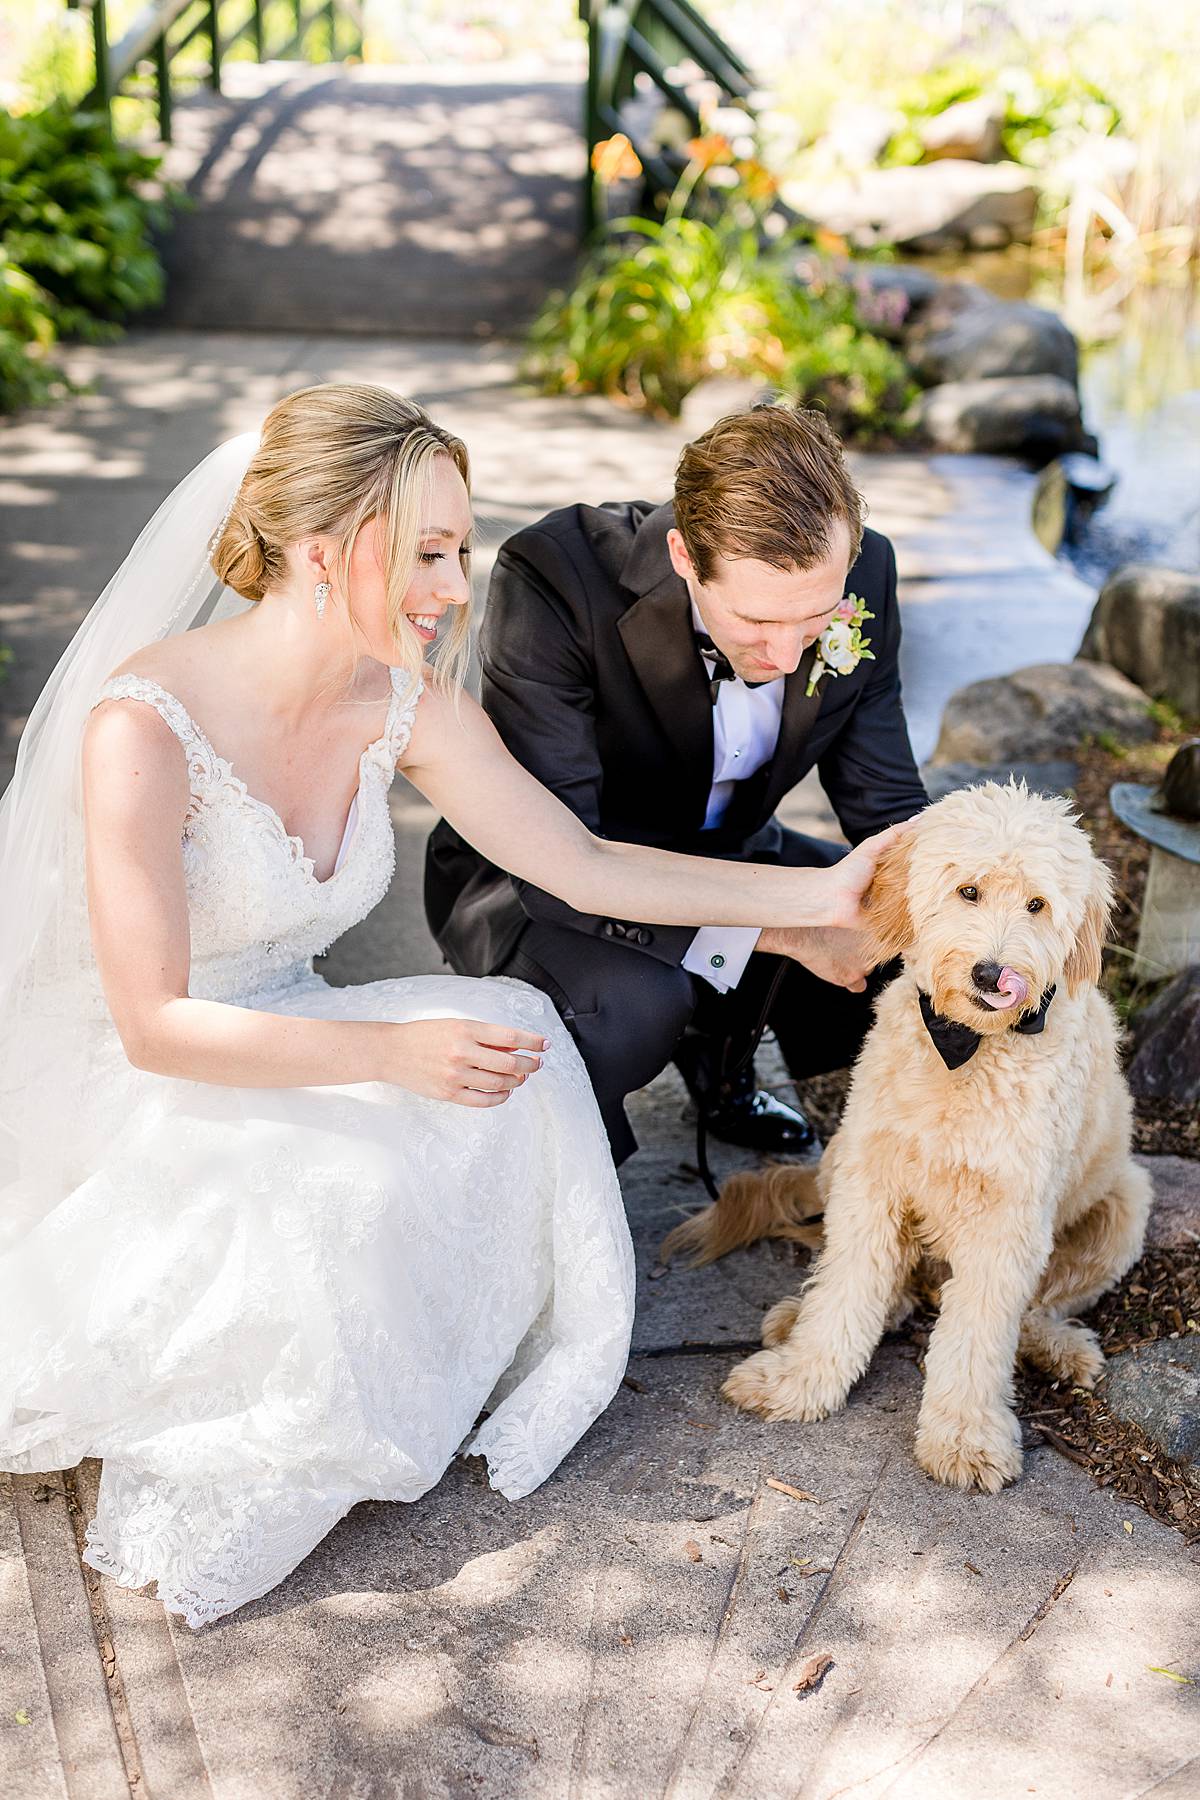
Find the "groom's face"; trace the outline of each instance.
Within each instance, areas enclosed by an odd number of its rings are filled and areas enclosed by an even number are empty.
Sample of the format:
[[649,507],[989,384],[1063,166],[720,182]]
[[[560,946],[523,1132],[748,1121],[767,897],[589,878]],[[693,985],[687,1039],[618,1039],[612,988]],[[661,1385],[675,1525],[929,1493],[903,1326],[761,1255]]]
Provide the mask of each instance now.
[[829,526],[829,551],[822,561],[806,569],[783,569],[749,558],[716,559],[706,582],[700,583],[680,533],[674,527],[667,535],[673,569],[685,580],[710,636],[739,676],[748,681],[763,682],[794,672],[806,650],[829,624],[842,600],[849,568],[850,530],[844,519],[834,517]]

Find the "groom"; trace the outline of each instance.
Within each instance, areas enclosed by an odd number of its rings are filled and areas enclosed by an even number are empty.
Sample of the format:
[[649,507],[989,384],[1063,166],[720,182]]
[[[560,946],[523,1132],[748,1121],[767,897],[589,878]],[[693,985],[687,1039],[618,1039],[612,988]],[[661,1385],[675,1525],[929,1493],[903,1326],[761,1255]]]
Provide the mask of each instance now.
[[[862,526],[862,503],[824,416],[775,402],[724,418],[682,452],[672,502],[657,507],[641,501],[565,507],[518,533],[499,550],[481,635],[482,701],[513,755],[601,836],[678,851],[792,866],[830,865],[844,850],[782,827],[775,806],[813,766],[852,845],[926,805],[901,709],[895,557],[888,539]],[[425,881],[426,917],[448,961],[459,974],[510,974],[546,991],[582,1050],[618,1163],[637,1147],[622,1102],[674,1059],[695,1099],[708,1105],[713,1135],[763,1151],[803,1151],[814,1138],[804,1114],[756,1090],[750,1052],[765,1017],[772,1027],[794,1078],[848,1066],[864,1038],[884,971],[871,972],[858,936],[850,931],[674,927],[585,915],[485,862],[442,820],[429,838]],[[844,672],[818,674],[819,639],[851,593],[875,616],[862,626],[872,654]]]

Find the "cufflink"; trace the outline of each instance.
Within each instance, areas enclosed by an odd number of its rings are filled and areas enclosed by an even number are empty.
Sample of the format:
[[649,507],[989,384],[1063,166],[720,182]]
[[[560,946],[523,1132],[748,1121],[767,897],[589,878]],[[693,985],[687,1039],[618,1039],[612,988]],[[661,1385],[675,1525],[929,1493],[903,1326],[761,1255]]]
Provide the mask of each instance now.
[[719,970],[725,966],[726,959],[723,954],[717,953],[710,956],[710,967]]

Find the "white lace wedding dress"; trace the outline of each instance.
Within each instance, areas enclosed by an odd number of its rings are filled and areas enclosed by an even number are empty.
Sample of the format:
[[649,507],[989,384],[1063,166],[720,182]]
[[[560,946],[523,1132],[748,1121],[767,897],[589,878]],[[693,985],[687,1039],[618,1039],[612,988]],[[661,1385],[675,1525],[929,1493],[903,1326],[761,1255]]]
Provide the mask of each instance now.
[[578,1052],[550,1003],[530,986],[501,978],[416,977],[330,987],[310,960],[380,902],[395,866],[387,793],[421,693],[396,669],[386,731],[362,753],[359,788],[335,871],[323,882],[271,807],[251,796],[173,695],[141,676],[110,679],[99,695],[152,704],[186,747],[192,798],[182,837],[191,935],[191,994],[278,1013],[358,1021],[463,1016],[529,1028],[551,1040],[543,1069],[501,1107],[480,1110],[432,1101],[385,1083],[266,1090],[225,1087],[140,1073],[127,1062],[97,986],[79,1028],[95,1034],[99,1071],[84,1116],[69,1120],[78,1185],[0,1259],[0,1468],[39,1473],[103,1457],[99,1504],[85,1558],[126,1586],[157,1581],[159,1598],[197,1627],[270,1590],[359,1499],[414,1500],[436,1483],[457,1450],[486,1455],[492,1485],[515,1500],[543,1482],[612,1398],[625,1367],[633,1314],[632,1251],[603,1126]]

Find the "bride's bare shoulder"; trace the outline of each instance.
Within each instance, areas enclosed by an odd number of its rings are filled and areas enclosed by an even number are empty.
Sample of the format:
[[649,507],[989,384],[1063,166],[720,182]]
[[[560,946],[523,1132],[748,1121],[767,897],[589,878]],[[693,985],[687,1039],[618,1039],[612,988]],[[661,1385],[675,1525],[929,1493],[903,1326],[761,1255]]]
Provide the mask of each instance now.
[[[229,621],[220,621],[188,632],[177,634],[141,647],[110,671],[109,680],[125,675],[134,675],[157,682],[174,693],[178,685],[191,689],[196,684],[205,685],[220,656]],[[187,704],[187,696],[179,693],[179,698]]]

